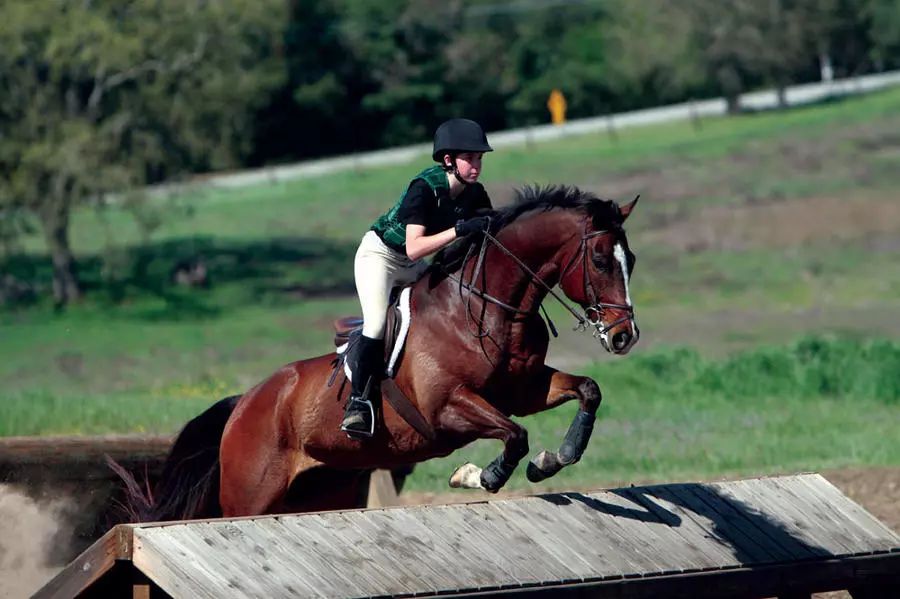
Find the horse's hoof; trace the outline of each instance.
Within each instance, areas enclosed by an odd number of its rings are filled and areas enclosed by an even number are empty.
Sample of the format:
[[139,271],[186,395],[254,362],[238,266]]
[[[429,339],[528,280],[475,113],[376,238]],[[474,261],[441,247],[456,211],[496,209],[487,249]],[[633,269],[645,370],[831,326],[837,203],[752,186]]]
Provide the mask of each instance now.
[[453,488],[482,489],[481,478],[482,468],[470,463],[466,463],[457,468],[450,477],[449,482],[449,486]]
[[530,461],[526,470],[526,476],[529,481],[533,483],[537,483],[555,475],[564,466],[559,461],[555,453],[551,453],[545,450],[541,452]]

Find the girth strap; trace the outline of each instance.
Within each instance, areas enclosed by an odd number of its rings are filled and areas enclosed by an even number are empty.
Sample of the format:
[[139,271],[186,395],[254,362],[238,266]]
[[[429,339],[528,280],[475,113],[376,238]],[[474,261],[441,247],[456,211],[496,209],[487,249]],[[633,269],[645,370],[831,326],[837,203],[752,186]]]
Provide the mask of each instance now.
[[382,382],[381,388],[384,399],[390,404],[400,417],[408,423],[412,428],[429,441],[433,441],[437,438],[434,429],[417,408],[397,386],[393,379],[387,379]]

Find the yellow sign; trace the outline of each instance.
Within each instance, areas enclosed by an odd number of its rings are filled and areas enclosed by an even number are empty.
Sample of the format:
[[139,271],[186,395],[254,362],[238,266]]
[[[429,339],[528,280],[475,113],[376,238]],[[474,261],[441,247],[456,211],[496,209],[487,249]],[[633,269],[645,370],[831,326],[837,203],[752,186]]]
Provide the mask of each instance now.
[[565,113],[567,108],[566,101],[561,91],[557,89],[553,89],[549,96],[547,103],[547,107],[551,114],[551,120],[553,124],[558,125],[565,123]]

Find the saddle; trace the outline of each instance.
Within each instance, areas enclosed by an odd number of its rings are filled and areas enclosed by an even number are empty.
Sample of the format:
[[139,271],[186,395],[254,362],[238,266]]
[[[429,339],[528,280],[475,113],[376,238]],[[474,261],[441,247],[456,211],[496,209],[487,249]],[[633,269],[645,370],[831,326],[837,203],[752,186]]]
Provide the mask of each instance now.
[[[411,287],[401,289],[396,287],[391,293],[387,316],[385,334],[385,377],[393,378],[399,364],[403,348],[411,320],[410,301]],[[347,361],[352,358],[356,345],[356,341],[362,333],[363,319],[357,316],[347,316],[334,321],[335,336],[334,342],[338,358],[336,368],[344,367],[348,377],[352,376],[346,366]],[[334,372],[328,384],[333,384]]]
[[[395,288],[392,292],[387,315],[385,338],[385,379],[380,387],[383,396],[399,415],[422,436],[430,440],[435,438],[434,430],[411,401],[402,392],[396,385],[393,380],[399,366],[411,320],[410,300],[411,287],[401,289]],[[328,381],[329,388],[333,385],[340,371],[344,370],[345,380],[351,380],[352,373],[347,362],[354,361],[357,342],[362,333],[363,318],[359,317],[343,317],[334,322],[335,334],[334,341],[337,355],[333,363],[333,371]]]

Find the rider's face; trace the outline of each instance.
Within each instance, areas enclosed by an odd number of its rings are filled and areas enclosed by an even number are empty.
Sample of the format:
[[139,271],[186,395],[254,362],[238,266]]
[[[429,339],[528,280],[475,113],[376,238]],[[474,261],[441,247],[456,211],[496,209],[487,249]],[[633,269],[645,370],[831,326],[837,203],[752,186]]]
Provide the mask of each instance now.
[[481,173],[483,152],[464,152],[457,155],[456,164],[460,177],[468,183],[472,183],[476,182]]

